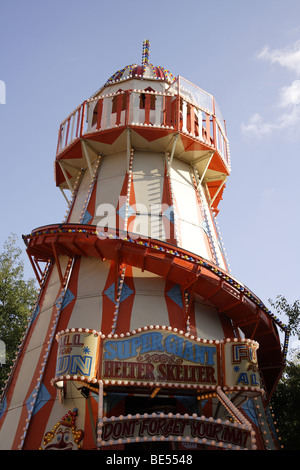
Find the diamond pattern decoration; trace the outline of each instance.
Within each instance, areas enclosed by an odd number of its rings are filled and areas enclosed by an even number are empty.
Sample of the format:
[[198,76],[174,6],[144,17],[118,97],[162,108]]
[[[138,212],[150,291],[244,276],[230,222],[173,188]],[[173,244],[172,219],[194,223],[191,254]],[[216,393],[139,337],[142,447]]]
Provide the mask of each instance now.
[[167,293],[167,294],[171,300],[172,300],[181,308],[183,308],[182,297],[182,296],[179,284],[175,284]]
[[7,408],[7,400],[6,395],[2,401],[1,400],[0,407],[0,419],[1,419],[5,412]]
[[87,211],[86,211],[83,218],[82,223],[83,224],[88,224],[91,220],[92,219],[92,215]]
[[[133,290],[124,283],[123,284],[120,300],[120,304],[122,302],[133,293]],[[110,300],[116,304],[115,297],[115,284],[113,283],[104,293]]]
[[171,221],[170,222],[174,224],[175,215],[175,211],[173,206],[169,206],[163,213],[162,215],[166,217],[166,218]]
[[[51,396],[44,384],[41,384],[34,406],[34,409],[33,414],[37,413],[47,402],[51,397]],[[36,390],[33,390],[33,391],[26,401],[26,404],[28,412],[29,412],[32,406],[31,402],[34,402],[34,398],[33,396],[36,392]]]
[[[119,215],[124,221],[126,217],[126,204],[123,204],[123,205],[117,212],[118,216]],[[128,217],[129,217],[136,214],[136,212],[133,208],[132,206],[128,206]]]
[[252,400],[247,400],[242,406],[243,411],[245,412],[252,422],[259,426],[259,424],[257,418],[256,413],[253,402]]
[[40,307],[41,306],[37,305],[33,313],[31,320],[31,324],[33,323],[39,314],[40,312]]
[[46,403],[50,398],[51,400],[51,396],[44,384],[41,384],[41,385],[36,402],[35,401],[34,414],[38,412]]
[[[62,311],[75,297],[74,294],[68,289],[67,290],[64,297],[61,308]],[[56,302],[55,305],[57,306],[60,299],[60,297],[59,297]]]

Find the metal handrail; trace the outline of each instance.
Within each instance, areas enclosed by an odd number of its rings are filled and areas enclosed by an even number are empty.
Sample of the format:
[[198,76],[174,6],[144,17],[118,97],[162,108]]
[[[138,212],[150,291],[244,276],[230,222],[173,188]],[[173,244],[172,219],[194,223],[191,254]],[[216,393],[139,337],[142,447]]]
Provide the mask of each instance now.
[[147,126],[173,129],[186,134],[216,149],[221,156],[226,166],[230,167],[228,141],[225,130],[225,122],[218,111],[218,118],[215,113],[216,105],[212,95],[207,94],[211,99],[212,105],[209,110],[205,103],[201,104],[192,93],[186,93],[181,85],[172,92],[163,92],[132,89],[98,96],[85,101],[72,112],[60,125],[57,149],[57,156],[73,143],[79,139],[92,133],[123,126]]

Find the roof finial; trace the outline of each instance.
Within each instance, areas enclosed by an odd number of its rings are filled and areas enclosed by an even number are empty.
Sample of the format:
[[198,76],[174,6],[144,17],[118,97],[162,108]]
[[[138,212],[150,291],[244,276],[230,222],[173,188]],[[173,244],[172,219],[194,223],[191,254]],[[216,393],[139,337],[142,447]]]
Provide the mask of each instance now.
[[147,65],[149,63],[150,45],[150,41],[147,39],[146,38],[143,42],[142,62],[143,65]]

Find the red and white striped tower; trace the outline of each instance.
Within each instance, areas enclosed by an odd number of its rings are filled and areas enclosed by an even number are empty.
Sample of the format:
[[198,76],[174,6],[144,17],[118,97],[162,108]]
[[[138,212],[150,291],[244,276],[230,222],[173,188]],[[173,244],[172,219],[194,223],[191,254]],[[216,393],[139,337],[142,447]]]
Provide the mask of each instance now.
[[64,222],[35,229],[24,238],[28,255],[41,288],[38,299],[13,367],[2,394],[0,414],[0,447],[4,449],[125,449],[139,443],[139,449],[156,449],[276,448],[277,444],[266,406],[284,367],[285,349],[281,350],[278,328],[285,328],[249,289],[230,275],[216,220],[230,167],[229,149],[224,120],[214,97],[183,78],[149,62],[149,40],[144,42],[142,64],[127,66],[113,75],[100,90],[75,109],[60,125],[55,165],[55,181],[69,203]]

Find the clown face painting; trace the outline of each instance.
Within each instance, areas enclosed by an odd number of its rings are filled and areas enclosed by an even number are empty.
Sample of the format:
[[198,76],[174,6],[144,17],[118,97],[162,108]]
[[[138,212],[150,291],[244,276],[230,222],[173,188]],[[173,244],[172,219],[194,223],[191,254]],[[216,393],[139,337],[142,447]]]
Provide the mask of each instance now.
[[77,430],[75,424],[77,413],[77,409],[72,410],[74,411],[69,411],[66,415],[62,417],[60,421],[54,426],[52,430],[47,432],[44,437],[43,443],[40,448],[40,450],[79,450],[81,447],[80,443],[83,437],[83,432],[81,429]]

